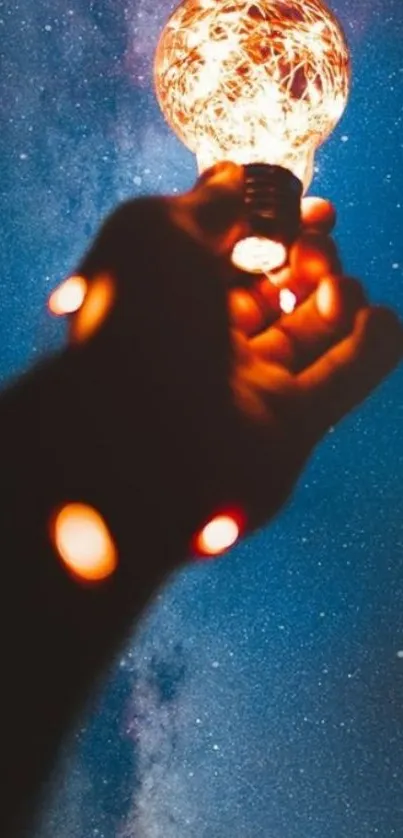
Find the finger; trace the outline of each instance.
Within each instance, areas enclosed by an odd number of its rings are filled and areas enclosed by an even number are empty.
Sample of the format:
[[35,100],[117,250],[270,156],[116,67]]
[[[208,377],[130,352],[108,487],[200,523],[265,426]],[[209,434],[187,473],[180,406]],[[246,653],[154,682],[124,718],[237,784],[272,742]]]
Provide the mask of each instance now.
[[317,289],[299,306],[290,314],[281,317],[273,326],[251,340],[251,346],[261,359],[268,361],[282,363],[292,372],[299,372],[311,364],[352,328],[356,314],[366,303],[365,295],[361,285],[355,279],[329,276],[322,280]]
[[244,171],[242,167],[230,162],[224,162],[218,164],[205,172],[200,176],[193,189],[177,198],[172,199],[172,208],[181,227],[189,232],[202,243],[210,247],[218,254],[224,255],[230,252],[238,238],[242,236],[244,227]]
[[[311,269],[313,262],[318,263],[312,251],[312,245],[322,247],[328,257],[328,264],[329,272],[336,272],[336,268],[340,272],[339,261],[334,243],[327,237],[335,225],[336,217],[336,211],[331,202],[324,199],[313,197],[302,198],[301,207],[301,232],[298,241],[298,247],[294,245],[294,253],[297,263],[307,248],[303,247],[302,252],[299,244],[301,239],[305,242],[304,237],[309,236],[309,258]],[[287,265],[271,272],[270,279],[275,285],[281,288],[286,287],[290,288],[292,283],[296,284],[288,261]],[[301,296],[304,289],[300,288]]]
[[336,210],[330,201],[316,197],[304,197],[301,203],[301,212],[302,224],[305,229],[313,229],[324,234],[329,234],[334,227],[336,222]]
[[310,232],[304,232],[291,248],[289,259],[291,288],[300,294],[314,289],[322,278],[330,274],[337,275],[342,273],[340,260],[335,242],[330,237]]
[[[341,274],[341,267],[335,243],[329,237],[320,235],[316,233],[309,233],[301,236],[291,249],[290,258],[290,264],[274,274],[270,274],[265,278],[251,284],[248,294],[251,298],[248,305],[247,294],[243,291],[241,304],[234,303],[234,314],[238,328],[243,328],[248,335],[255,335],[267,328],[278,316],[281,312],[281,307],[279,299],[279,290],[286,289],[292,292],[298,305],[310,296],[325,276]],[[259,301],[255,300],[258,293]]]
[[290,256],[290,264],[277,274],[251,281],[249,288],[237,289],[231,292],[229,296],[230,317],[233,324],[249,336],[256,335],[264,330],[280,316],[281,310],[279,290],[286,288],[294,293],[298,303],[305,300],[325,277],[339,272],[340,264],[335,244],[329,237],[310,233],[302,236],[293,247]]
[[252,282],[248,288],[237,288],[230,291],[228,297],[229,316],[232,326],[249,336],[255,335],[273,323],[281,314],[279,291],[266,277],[262,277]]
[[305,299],[314,289],[322,278],[330,274],[342,274],[342,267],[335,242],[328,236],[312,230],[305,230],[290,249],[289,258],[287,265],[269,275],[270,281],[279,288],[287,288],[293,292],[299,302]]
[[299,375],[298,382],[301,393],[310,399],[311,416],[310,421],[316,425],[317,434],[321,434],[362,401],[403,358],[403,327],[397,317],[391,310],[381,307],[363,308],[357,315],[352,333],[326,353],[318,360]]

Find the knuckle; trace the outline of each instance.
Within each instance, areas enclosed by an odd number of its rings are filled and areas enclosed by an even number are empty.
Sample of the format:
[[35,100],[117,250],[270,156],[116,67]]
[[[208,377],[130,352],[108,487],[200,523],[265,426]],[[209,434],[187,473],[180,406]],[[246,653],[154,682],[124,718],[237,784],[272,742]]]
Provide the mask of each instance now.
[[219,234],[224,232],[231,226],[236,223],[239,217],[241,208],[239,201],[221,187],[213,187],[206,189],[204,200],[200,200],[195,206],[195,219],[202,231],[206,233]]
[[269,360],[276,361],[291,367],[295,362],[295,345],[292,338],[284,328],[279,323],[279,325],[271,327],[269,334],[269,340],[266,347],[266,355]]

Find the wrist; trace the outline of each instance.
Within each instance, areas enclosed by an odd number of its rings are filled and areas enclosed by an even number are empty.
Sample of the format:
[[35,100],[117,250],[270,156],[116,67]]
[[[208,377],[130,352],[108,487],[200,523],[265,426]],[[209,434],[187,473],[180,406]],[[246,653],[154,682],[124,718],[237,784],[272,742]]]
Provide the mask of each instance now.
[[[136,469],[129,470],[127,461],[122,461],[127,445],[123,441],[123,424],[114,423],[108,443],[108,423],[114,412],[110,403],[102,413],[104,388],[88,353],[67,350],[31,372],[3,393],[0,402],[2,504],[0,508],[0,542],[2,562],[1,649],[4,688],[2,692],[2,716],[8,721],[3,734],[3,759],[7,767],[7,782],[0,822],[0,834],[7,834],[6,821],[30,801],[40,779],[45,779],[61,737],[94,681],[133,626],[134,621],[168,573],[185,553],[186,532],[167,529],[168,517],[153,480],[156,473],[159,443],[151,443],[151,424],[140,415],[137,427],[132,429]],[[119,551],[116,573],[97,586],[80,585],[67,573],[51,541],[50,524],[55,511],[71,501],[92,505],[103,516]],[[138,432],[148,424],[148,435]]]

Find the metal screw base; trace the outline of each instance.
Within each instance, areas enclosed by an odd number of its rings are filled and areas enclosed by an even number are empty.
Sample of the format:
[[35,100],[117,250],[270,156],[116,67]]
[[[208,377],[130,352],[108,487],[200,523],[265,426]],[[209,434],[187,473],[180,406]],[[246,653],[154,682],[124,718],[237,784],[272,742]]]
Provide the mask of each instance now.
[[289,246],[296,238],[300,229],[301,217],[301,200],[303,188],[301,181],[288,170],[280,166],[265,164],[245,164],[244,168],[245,176],[245,203],[250,231],[248,235],[266,237]]

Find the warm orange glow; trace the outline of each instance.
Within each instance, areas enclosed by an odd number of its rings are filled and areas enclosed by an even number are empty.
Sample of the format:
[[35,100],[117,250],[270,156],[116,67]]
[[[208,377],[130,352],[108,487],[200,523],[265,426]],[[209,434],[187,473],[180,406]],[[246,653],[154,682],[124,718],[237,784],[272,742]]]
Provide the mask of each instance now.
[[87,290],[87,283],[84,277],[76,275],[70,277],[54,290],[49,299],[48,303],[48,307],[51,313],[57,316],[62,316],[76,312],[82,306]]
[[102,516],[92,507],[82,503],[70,503],[62,507],[56,515],[52,523],[52,539],[62,561],[68,570],[76,577],[85,581],[94,582],[103,581],[113,573],[117,566],[117,552],[114,542]]
[[286,288],[282,288],[279,293],[279,301],[281,310],[286,314],[289,314],[293,312],[296,306],[297,302],[297,298],[295,294],[291,290]]
[[74,341],[82,341],[87,339],[96,332],[104,320],[113,303],[115,293],[113,280],[109,275],[103,274],[91,280],[84,302],[71,324],[71,336]]
[[321,0],[184,0],[171,15],[161,35],[155,58],[155,81],[157,97],[168,122],[180,138],[197,156],[200,172],[222,160],[229,160],[242,165],[255,162],[281,165],[294,173],[307,189],[313,173],[313,155],[316,148],[329,134],[342,115],[348,97],[350,69],[349,52],[340,23]]
[[196,537],[195,542],[196,551],[203,555],[215,556],[224,552],[234,545],[240,535],[240,525],[234,516],[227,514],[219,514],[212,518],[202,529]]

